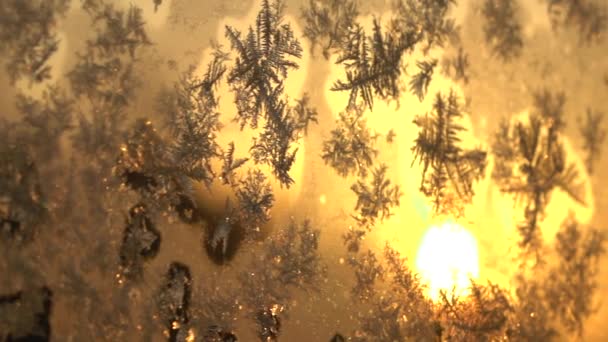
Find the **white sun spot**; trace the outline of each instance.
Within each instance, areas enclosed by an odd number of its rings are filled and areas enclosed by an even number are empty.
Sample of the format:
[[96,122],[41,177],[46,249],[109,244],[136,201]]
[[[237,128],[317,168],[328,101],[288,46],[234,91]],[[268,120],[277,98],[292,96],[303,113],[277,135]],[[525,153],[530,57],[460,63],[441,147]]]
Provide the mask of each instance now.
[[479,265],[477,241],[473,235],[461,226],[452,222],[447,222],[439,226],[431,226],[425,234],[417,254],[416,264],[423,282],[428,285],[429,294],[434,300],[438,299],[440,290],[454,291],[458,295],[465,294],[470,285],[470,279],[479,278]]

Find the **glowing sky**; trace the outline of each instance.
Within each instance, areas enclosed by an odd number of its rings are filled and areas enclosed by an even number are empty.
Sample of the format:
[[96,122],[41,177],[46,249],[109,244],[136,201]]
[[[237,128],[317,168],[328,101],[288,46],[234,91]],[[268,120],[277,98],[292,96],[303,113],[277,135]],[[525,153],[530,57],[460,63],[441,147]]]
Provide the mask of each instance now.
[[[435,92],[454,90],[466,110],[467,99],[461,85],[444,76],[437,70],[434,74],[426,98],[422,101],[405,90],[397,103],[388,103],[378,100],[374,102],[373,112],[367,111],[366,116],[368,127],[380,135],[378,147],[381,151],[377,161],[387,163],[391,179],[400,185],[404,193],[400,206],[393,217],[377,227],[371,243],[381,249],[387,241],[409,259],[417,270],[424,274],[431,270],[432,274],[427,276],[438,282],[431,285],[430,292],[434,297],[439,288],[451,287],[452,271],[456,268],[460,269],[454,285],[465,288],[468,283],[467,274],[471,272],[474,276],[508,285],[511,273],[515,270],[512,265],[498,264],[496,260],[508,260],[516,255],[517,234],[516,225],[521,219],[522,208],[512,197],[503,195],[490,179],[493,161],[490,153],[485,178],[475,185],[475,196],[472,203],[466,208],[465,217],[459,219],[467,226],[466,230],[452,223],[453,217],[434,217],[429,201],[418,189],[420,182],[421,170],[417,164],[412,165],[413,156],[410,149],[419,129],[412,122],[413,118],[430,110]],[[587,207],[581,206],[559,191],[554,191],[542,227],[543,235],[550,241],[563,220],[572,212],[583,223],[587,223],[591,218],[593,211],[593,200],[588,177],[584,170],[581,158],[572,149],[568,139],[564,138],[569,159],[578,165],[586,188]],[[220,97],[221,120],[225,125],[219,137],[220,146],[235,140],[237,157],[243,157],[247,155],[251,140],[257,133],[249,129],[241,131],[237,124],[230,123],[236,112],[232,95],[224,81],[219,91]],[[336,65],[334,55],[330,61],[330,71],[321,87],[333,119],[346,108],[349,92],[335,92],[330,90],[332,84],[344,75],[343,67]],[[299,69],[290,71],[285,87],[285,93],[292,99],[301,97],[305,91],[303,87],[311,69],[310,64],[320,60],[311,59],[308,42],[304,39],[300,39],[304,51]],[[291,172],[296,185],[288,190],[275,185],[274,189],[280,202],[296,203],[302,186],[301,181],[307,166],[304,161],[305,139],[301,139],[296,162]],[[486,119],[476,124],[483,131],[474,131],[470,116],[465,116],[461,123],[468,131],[461,136],[463,148],[468,148],[480,146],[488,150],[492,133],[482,129],[488,124]],[[254,5],[247,15],[239,17],[225,17],[219,22],[216,38],[228,50],[224,29],[227,24],[243,31],[254,21],[259,7]],[[346,179],[342,184],[325,185],[321,179],[317,184],[327,190],[318,200],[323,206],[328,201],[337,200],[346,211],[354,206],[355,195],[332,197],[331,188],[339,186],[348,188],[353,179]],[[443,50],[434,48],[425,57],[419,50],[406,60],[441,58]],[[202,73],[211,56],[211,48],[203,49],[197,73]],[[294,17],[287,15],[283,21],[289,23],[297,36],[301,36],[301,30]],[[397,134],[393,144],[384,143],[384,136],[392,129]],[[366,29],[371,29],[373,16],[369,15],[363,17],[360,21]],[[444,244],[452,238],[461,241],[462,246],[448,248]],[[529,113],[525,111],[513,114],[513,120],[524,118]],[[438,248],[442,249],[444,253],[431,253]],[[534,26],[545,25],[534,21]],[[451,238],[442,238],[441,233]],[[414,66],[410,65],[408,70],[413,70]]]

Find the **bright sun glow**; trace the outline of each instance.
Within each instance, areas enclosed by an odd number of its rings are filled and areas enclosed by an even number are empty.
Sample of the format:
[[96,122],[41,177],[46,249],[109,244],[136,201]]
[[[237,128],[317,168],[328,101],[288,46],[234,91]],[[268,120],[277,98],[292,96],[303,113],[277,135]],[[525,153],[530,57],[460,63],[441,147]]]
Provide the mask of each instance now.
[[439,297],[439,291],[443,289],[450,291],[454,288],[457,295],[465,295],[470,283],[470,278],[479,278],[479,266],[477,242],[474,236],[460,225],[452,222],[447,222],[440,226],[432,226],[426,231],[416,257],[416,265],[423,281],[428,285],[429,295],[436,301]]

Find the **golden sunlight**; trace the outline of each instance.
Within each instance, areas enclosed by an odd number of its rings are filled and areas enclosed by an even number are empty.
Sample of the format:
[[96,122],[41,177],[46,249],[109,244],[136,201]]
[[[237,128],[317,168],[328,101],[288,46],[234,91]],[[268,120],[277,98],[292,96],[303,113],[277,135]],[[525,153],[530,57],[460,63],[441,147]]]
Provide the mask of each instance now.
[[455,291],[456,296],[465,294],[469,287],[471,278],[479,278],[479,266],[477,242],[474,236],[463,227],[453,222],[448,221],[439,226],[431,226],[424,235],[416,257],[416,266],[420,274],[422,282],[428,285],[429,296],[434,300],[439,299],[440,290]]

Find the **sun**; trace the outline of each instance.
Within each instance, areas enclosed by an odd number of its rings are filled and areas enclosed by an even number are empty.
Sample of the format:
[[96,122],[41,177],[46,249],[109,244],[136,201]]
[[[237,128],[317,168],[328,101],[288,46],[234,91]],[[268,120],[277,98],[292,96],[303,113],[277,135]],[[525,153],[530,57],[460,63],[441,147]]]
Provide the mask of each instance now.
[[416,266],[423,282],[428,286],[429,296],[434,300],[438,300],[440,290],[455,291],[456,296],[466,294],[470,285],[470,279],[475,279],[479,277],[479,266],[477,242],[474,236],[463,227],[453,222],[448,221],[439,226],[431,226],[424,235],[416,257]]

